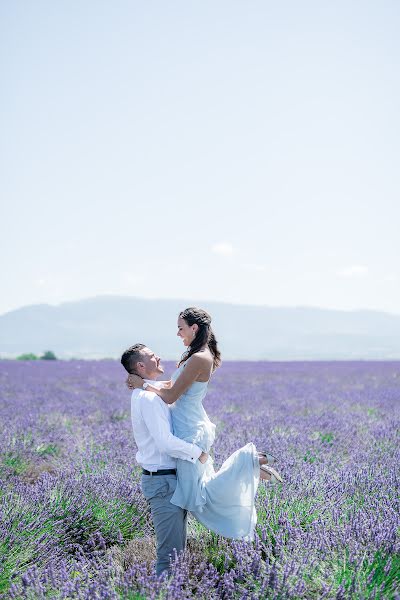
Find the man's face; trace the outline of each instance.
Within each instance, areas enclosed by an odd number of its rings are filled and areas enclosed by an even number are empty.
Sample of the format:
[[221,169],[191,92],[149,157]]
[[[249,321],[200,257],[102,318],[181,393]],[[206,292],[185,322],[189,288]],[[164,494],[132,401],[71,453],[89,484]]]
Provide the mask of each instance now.
[[137,371],[143,378],[155,380],[164,372],[164,368],[160,364],[161,359],[153,351],[146,347],[141,350],[141,360],[137,364]]

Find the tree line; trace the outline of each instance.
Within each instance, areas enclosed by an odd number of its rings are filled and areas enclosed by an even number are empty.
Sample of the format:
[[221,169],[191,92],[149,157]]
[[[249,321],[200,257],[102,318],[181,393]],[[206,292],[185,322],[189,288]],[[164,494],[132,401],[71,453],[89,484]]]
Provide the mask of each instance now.
[[42,352],[44,353],[40,356],[39,356],[33,353],[25,353],[18,356],[17,355],[17,360],[24,360],[22,361],[31,360],[57,360],[57,357],[53,351],[49,350]]

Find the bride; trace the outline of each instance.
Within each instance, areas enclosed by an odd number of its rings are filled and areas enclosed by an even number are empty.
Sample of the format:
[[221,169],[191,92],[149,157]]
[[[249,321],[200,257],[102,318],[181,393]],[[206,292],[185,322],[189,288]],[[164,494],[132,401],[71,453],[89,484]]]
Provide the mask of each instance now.
[[[194,517],[207,528],[228,538],[253,540],[257,517],[255,507],[255,498],[260,478],[272,482],[282,482],[281,476],[268,464],[273,461],[273,457],[265,452],[258,452],[253,443],[249,443],[233,453],[216,473],[211,456],[204,465],[198,461],[194,463],[177,459],[177,487],[171,499],[172,503],[191,512]],[[130,388],[144,388],[157,394],[166,403],[170,405],[174,435],[201,448],[208,454],[215,438],[215,426],[210,420],[203,406],[203,402],[211,375],[221,362],[220,354],[212,328],[210,315],[202,309],[192,307],[180,312],[178,320],[178,335],[187,349],[170,381],[162,383],[162,388],[147,382],[137,375],[129,375],[127,382]]]

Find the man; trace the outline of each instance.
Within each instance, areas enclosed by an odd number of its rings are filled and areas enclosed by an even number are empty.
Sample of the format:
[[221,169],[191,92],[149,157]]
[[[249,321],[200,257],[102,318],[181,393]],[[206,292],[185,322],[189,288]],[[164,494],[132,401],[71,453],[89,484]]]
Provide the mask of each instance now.
[[[156,571],[158,576],[169,568],[171,554],[174,548],[179,552],[186,547],[187,511],[169,502],[176,488],[176,458],[195,462],[199,460],[204,464],[209,456],[199,448],[176,437],[172,433],[170,409],[157,395],[144,389],[136,389],[132,391],[131,406],[131,413],[134,437],[138,448],[136,459],[142,470],[141,484],[143,493],[149,503],[156,533],[157,547],[157,558]],[[125,351],[120,360],[127,372],[136,374],[155,385],[159,385],[164,382],[154,382],[164,371],[158,356],[143,344],[136,344]]]

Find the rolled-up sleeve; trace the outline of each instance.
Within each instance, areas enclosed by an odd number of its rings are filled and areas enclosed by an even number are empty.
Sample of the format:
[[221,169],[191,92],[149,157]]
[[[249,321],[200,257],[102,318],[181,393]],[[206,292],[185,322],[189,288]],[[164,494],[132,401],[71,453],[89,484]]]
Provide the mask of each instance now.
[[201,448],[193,444],[188,443],[173,435],[170,429],[170,424],[167,417],[159,403],[158,397],[153,392],[142,392],[140,405],[142,417],[155,444],[158,450],[173,457],[189,461],[193,463],[197,461],[202,452]]

